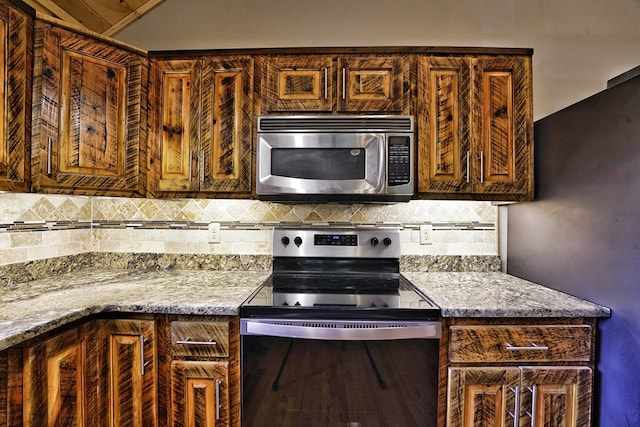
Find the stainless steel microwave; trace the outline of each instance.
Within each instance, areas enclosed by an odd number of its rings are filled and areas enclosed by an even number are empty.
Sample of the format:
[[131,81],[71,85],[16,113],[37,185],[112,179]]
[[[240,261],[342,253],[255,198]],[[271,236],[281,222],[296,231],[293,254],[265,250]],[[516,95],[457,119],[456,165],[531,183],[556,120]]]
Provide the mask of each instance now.
[[338,201],[343,202],[383,202],[408,201],[414,193],[414,122],[411,116],[352,116],[262,116],[258,118],[257,145],[257,195],[262,200],[300,202]]

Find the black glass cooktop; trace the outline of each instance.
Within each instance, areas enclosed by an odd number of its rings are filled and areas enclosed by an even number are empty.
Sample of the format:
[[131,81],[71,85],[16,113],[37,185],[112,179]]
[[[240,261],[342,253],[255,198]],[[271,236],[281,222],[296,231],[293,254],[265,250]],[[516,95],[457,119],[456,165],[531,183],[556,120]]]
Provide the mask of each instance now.
[[399,274],[387,274],[368,276],[329,274],[274,274],[241,306],[240,313],[242,317],[326,318],[398,319],[431,320],[437,318],[440,312],[439,308],[415,289],[412,284]]

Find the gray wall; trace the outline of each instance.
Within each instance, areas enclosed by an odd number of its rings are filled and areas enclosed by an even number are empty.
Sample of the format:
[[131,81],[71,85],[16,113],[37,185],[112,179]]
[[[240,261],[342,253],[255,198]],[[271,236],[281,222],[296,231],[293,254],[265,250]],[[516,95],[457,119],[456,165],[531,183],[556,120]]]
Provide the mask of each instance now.
[[508,272],[612,308],[613,316],[600,322],[598,363],[597,410],[601,427],[640,426],[640,76],[535,122],[537,196],[535,202],[513,205],[508,208]]
[[298,0],[166,0],[148,14],[115,36],[124,41],[149,50],[315,46],[390,46],[397,45],[442,46],[519,47],[533,48],[533,93],[535,118],[541,118],[603,89],[607,80],[639,64],[640,38],[640,0],[447,0],[324,0],[320,1]]

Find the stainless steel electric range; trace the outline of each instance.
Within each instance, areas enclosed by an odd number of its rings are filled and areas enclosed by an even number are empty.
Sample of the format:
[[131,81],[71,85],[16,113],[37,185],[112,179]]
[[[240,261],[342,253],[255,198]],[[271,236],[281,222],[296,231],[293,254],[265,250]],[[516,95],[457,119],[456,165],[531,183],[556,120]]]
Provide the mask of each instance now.
[[240,307],[241,327],[243,391],[243,426],[277,425],[282,426],[316,425],[391,426],[410,425],[435,426],[437,414],[438,363],[441,328],[439,308],[402,276],[399,270],[400,246],[400,230],[396,228],[276,228],[273,237],[273,275]]

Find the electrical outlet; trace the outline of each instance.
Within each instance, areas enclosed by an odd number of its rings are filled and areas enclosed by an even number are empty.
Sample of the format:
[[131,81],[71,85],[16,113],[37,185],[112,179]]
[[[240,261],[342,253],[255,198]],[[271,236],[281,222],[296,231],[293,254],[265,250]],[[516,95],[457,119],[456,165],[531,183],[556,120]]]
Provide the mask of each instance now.
[[208,242],[211,243],[220,243],[220,236],[221,232],[220,223],[210,223],[208,227]]
[[433,228],[431,224],[421,224],[420,227],[420,244],[423,245],[429,245],[433,243]]

